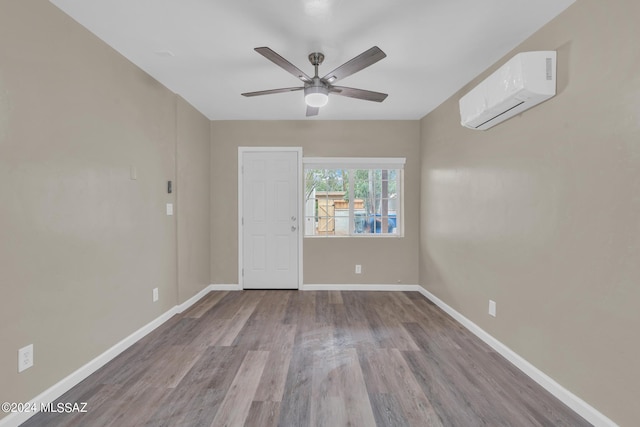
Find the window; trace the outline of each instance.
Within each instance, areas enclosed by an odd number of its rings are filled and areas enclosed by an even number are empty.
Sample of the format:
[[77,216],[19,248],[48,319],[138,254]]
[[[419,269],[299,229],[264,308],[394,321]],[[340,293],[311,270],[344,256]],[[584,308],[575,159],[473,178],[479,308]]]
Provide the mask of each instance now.
[[365,236],[386,237],[403,235],[402,192],[404,158],[304,158],[305,176],[305,236]]

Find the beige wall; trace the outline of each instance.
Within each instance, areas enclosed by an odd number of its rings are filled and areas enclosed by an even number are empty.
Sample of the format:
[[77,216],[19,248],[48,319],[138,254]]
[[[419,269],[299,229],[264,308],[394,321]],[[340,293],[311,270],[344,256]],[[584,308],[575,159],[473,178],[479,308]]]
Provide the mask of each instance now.
[[[237,167],[239,146],[302,146],[304,156],[351,157],[406,157],[405,176],[405,237],[388,239],[364,238],[305,238],[303,243],[304,257],[304,284],[418,284],[419,136],[419,121],[324,121],[310,120],[306,121],[212,121],[211,179],[212,225],[211,277],[214,284],[238,284],[238,278],[238,208]],[[362,264],[363,275],[354,275],[354,264]]]
[[178,302],[182,303],[199,292],[210,284],[210,150],[210,121],[180,97],[178,98],[177,122],[177,187],[175,184],[177,202],[178,272]]
[[[185,191],[185,206],[202,208],[196,219],[208,235],[208,201],[194,202],[190,196],[208,197],[208,161],[209,121],[45,0],[0,1],[0,9],[0,264],[0,401],[23,402],[29,400],[208,284],[209,255],[195,268],[189,254],[203,245],[201,239],[191,247],[188,239],[180,242],[188,257],[182,258],[184,290],[177,287],[176,217],[165,216],[165,203],[176,202],[176,193],[167,194],[166,181],[176,181],[176,148],[179,152],[180,178],[197,185],[198,191]],[[17,349],[33,342],[36,366],[18,375],[17,371]],[[154,304],[151,298],[153,287],[159,287],[160,301]],[[137,180],[130,179],[130,165],[137,167]],[[187,225],[185,236],[195,234]],[[192,158],[202,155],[204,163]]]
[[[640,394],[639,343],[637,332],[640,328],[640,94],[639,3],[634,0],[610,2],[580,0],[494,66],[490,72],[517,52],[531,50],[558,50],[558,96],[488,131],[471,131],[460,126],[457,99],[485,77],[485,73],[422,120],[421,239],[420,279],[423,286],[587,402],[621,425],[637,425],[640,414],[636,400]],[[497,301],[497,319],[487,316],[488,299]]]

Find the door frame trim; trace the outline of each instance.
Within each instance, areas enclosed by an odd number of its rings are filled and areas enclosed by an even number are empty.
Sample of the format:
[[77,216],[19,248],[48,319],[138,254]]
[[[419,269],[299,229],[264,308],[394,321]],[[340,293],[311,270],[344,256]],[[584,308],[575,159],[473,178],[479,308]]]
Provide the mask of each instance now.
[[[298,224],[304,224],[303,219],[303,210],[304,186],[303,181],[304,175],[302,157],[303,159],[303,151],[302,147],[258,147],[240,146],[238,149],[238,215],[237,219],[238,229],[238,282],[241,289],[244,289],[244,285],[243,268],[244,264],[243,249],[243,226],[242,222],[243,210],[243,166],[244,154],[248,152],[296,152],[298,155],[298,162],[297,166],[298,174],[298,196],[297,198]],[[303,233],[300,227],[298,227],[298,271],[297,290],[303,289]]]

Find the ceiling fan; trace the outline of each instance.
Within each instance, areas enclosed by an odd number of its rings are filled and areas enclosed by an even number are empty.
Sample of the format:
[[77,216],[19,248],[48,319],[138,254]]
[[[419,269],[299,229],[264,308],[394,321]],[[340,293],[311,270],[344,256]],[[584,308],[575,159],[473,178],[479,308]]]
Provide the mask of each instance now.
[[318,116],[319,108],[327,104],[329,93],[333,94],[376,102],[382,102],[388,95],[384,93],[333,85],[337,80],[345,78],[373,64],[386,57],[385,53],[376,46],[374,46],[320,78],[318,74],[318,68],[324,59],[324,54],[317,52],[311,53],[308,57],[315,70],[314,76],[310,77],[305,73],[268,47],[259,47],[254,50],[299,79],[305,84],[301,87],[291,87],[244,93],[242,95],[248,97],[304,90],[305,100],[307,105],[306,116]]

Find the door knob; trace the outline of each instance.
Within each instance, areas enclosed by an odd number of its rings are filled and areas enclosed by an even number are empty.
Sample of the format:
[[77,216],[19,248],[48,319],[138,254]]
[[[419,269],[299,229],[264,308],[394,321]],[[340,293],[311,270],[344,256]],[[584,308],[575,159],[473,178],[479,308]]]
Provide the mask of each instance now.
[[291,220],[294,221],[296,221],[296,217],[295,216],[291,216]]
[[292,232],[296,230],[298,228],[295,226],[291,226],[291,230]]

